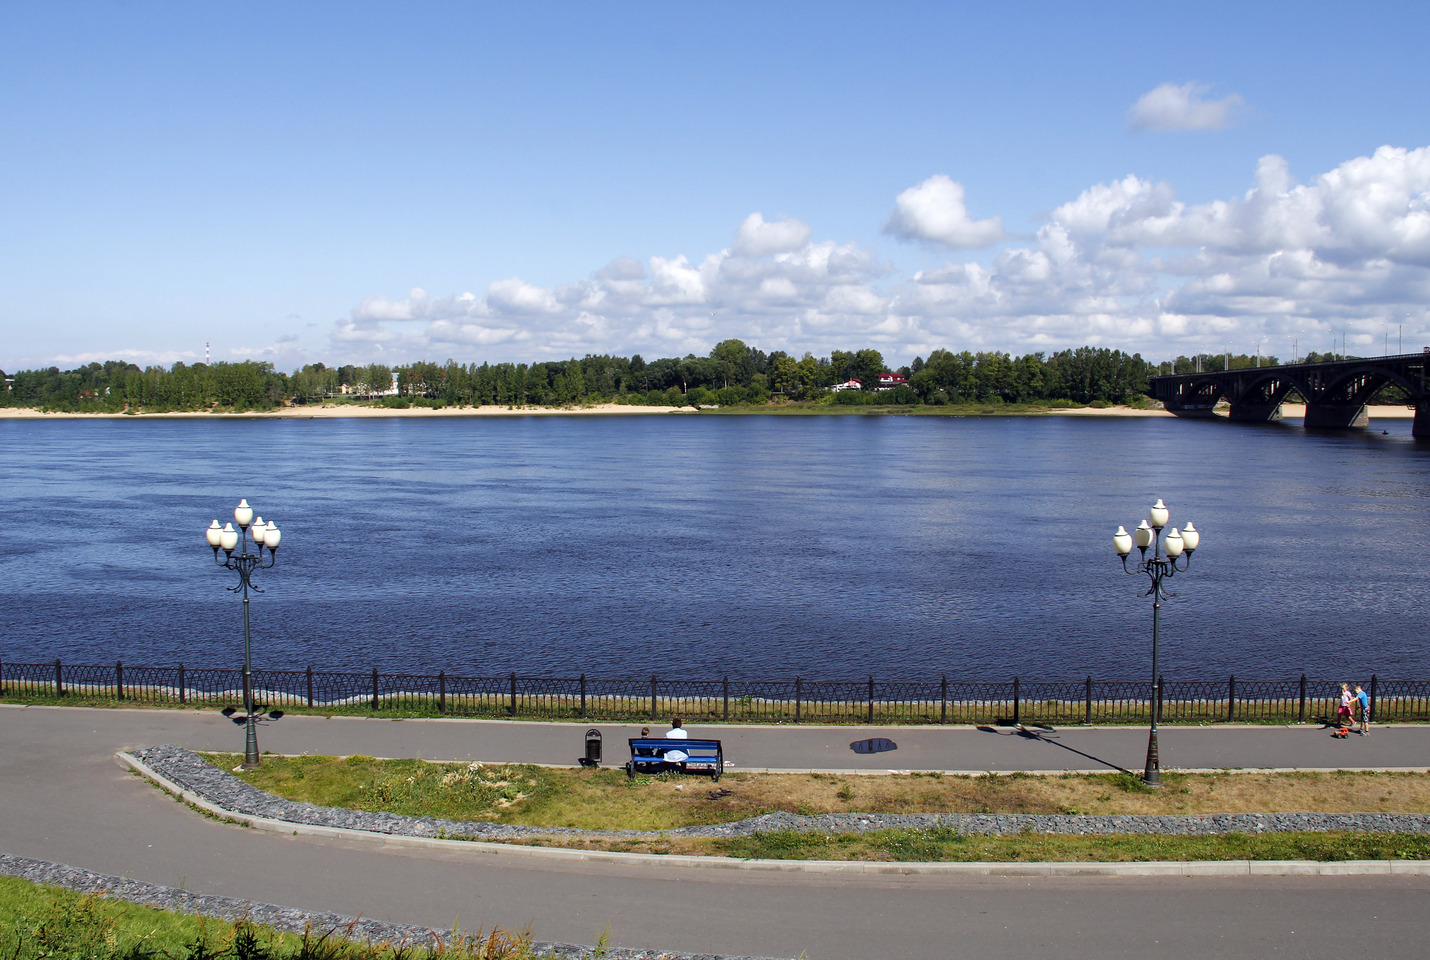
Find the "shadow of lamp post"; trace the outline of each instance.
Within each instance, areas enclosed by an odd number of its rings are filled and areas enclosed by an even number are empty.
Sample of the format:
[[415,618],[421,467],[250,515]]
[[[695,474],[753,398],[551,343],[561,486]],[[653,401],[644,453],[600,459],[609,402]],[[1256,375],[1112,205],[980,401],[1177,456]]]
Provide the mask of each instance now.
[[[215,519],[205,533],[207,541],[213,550],[215,561],[219,566],[239,572],[239,585],[225,589],[242,594],[244,642],[243,692],[246,724],[246,741],[243,768],[251,769],[260,765],[257,743],[251,672],[249,598],[250,590],[259,593],[264,591],[252,585],[251,576],[254,570],[271,568],[274,564],[281,534],[275,523],[265,523],[261,516],[255,520],[253,510],[244,498],[234,510],[234,521],[221,528]],[[256,552],[249,553],[249,536],[250,532]],[[268,549],[268,560],[264,562],[263,551],[265,545]],[[224,559],[219,559],[219,550],[224,552]],[[234,522],[240,527],[236,532]],[[236,556],[235,549],[241,550]]]
[[[1181,531],[1174,527],[1163,536],[1162,532],[1169,520],[1169,510],[1159,498],[1133,534],[1129,534],[1120,525],[1114,535],[1114,547],[1121,559],[1124,571],[1131,575],[1146,574],[1152,585],[1145,595],[1153,595],[1152,664],[1152,689],[1150,731],[1144,781],[1148,786],[1161,786],[1158,741],[1158,724],[1161,707],[1160,677],[1158,670],[1158,654],[1161,601],[1175,596],[1164,588],[1163,580],[1188,569],[1191,555],[1199,544],[1199,533],[1189,521]],[[1134,567],[1129,567],[1127,559],[1135,540],[1141,559]],[[1152,559],[1145,556],[1149,547],[1153,549]]]

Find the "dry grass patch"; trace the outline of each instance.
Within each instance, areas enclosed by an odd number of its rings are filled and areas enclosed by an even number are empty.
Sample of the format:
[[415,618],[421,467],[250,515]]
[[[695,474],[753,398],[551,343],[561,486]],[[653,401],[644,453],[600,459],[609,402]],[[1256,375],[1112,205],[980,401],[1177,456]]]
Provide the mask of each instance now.
[[[559,826],[598,830],[668,830],[683,826],[730,822],[777,811],[808,815],[835,813],[1203,814],[1251,812],[1430,813],[1430,774],[1343,772],[1164,774],[1165,787],[1152,791],[1131,774],[1005,775],[949,776],[933,773],[870,775],[731,773],[716,784],[706,779],[675,775],[627,778],[621,770],[473,764],[435,764],[417,760],[379,761],[364,757],[267,757],[259,769],[242,775],[245,780],[276,795],[327,806],[534,826]],[[228,755],[213,758],[220,767],[232,769],[238,758]]]
[[1268,813],[1291,812],[1351,813],[1356,812],[1419,813],[1430,812],[1430,776],[1412,773],[1356,773],[1320,772],[1286,773],[1231,772],[1211,774],[1165,774],[1161,790],[1148,789],[1137,776],[1122,773],[1039,776],[1020,774],[961,776],[926,774],[864,776],[749,774],[723,778],[720,785],[731,795],[708,803],[689,796],[675,801],[686,808],[714,808],[728,812],[723,821],[775,810],[806,814],[833,813],[1203,814],[1257,812]]
[[[265,758],[261,768],[242,775],[261,789],[296,800],[359,809],[521,825],[661,832],[684,826],[732,822],[776,810],[805,815],[840,813],[1202,814],[1244,812],[1430,813],[1430,774],[1345,772],[1164,774],[1165,787],[1153,791],[1132,774],[946,776],[926,774],[859,775],[728,773],[718,782],[676,775],[629,778],[620,770],[373,760],[369,758]],[[699,839],[662,835],[647,839],[542,838],[525,843],[574,849],[755,858],[897,861],[1096,861],[1257,859],[1430,859],[1430,835],[1284,834],[1183,837],[1158,835],[1064,836],[1031,833],[1006,837],[981,837],[937,827],[929,830],[888,830],[865,834],[780,831],[724,839]],[[211,758],[222,768],[231,770],[239,758],[226,754]]]

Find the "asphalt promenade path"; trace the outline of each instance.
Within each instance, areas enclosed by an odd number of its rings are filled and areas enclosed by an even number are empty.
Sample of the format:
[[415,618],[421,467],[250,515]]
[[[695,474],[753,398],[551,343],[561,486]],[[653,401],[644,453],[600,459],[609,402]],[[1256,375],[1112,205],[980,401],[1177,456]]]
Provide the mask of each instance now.
[[[1364,954],[1398,958],[1422,955],[1430,876],[1068,877],[859,874],[838,871],[750,871],[678,866],[642,858],[616,864],[495,851],[464,844],[411,846],[364,839],[326,839],[255,831],[203,817],[118,766],[116,751],[167,743],[197,750],[242,751],[243,729],[215,712],[0,706],[0,851],[206,893],[437,927],[530,926],[536,939],[590,944],[607,928],[614,945],[754,956],[828,958],[1205,957],[1250,957]],[[1146,751],[1146,728],[992,729],[696,726],[690,732],[723,739],[734,770],[1140,771]],[[586,725],[457,720],[405,721],[290,716],[261,726],[258,739],[264,751],[571,764],[583,753]],[[1163,728],[1163,769],[1272,768],[1430,769],[1430,727],[1391,726],[1342,742],[1311,726]],[[639,725],[599,724],[608,765],[621,762]],[[892,740],[897,750],[858,754],[850,744],[873,738]]]

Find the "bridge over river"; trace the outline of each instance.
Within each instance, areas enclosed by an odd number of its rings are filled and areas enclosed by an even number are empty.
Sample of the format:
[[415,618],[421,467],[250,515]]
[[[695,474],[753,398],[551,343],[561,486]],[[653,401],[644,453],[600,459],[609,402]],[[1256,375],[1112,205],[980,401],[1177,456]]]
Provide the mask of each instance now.
[[1151,395],[1177,416],[1210,417],[1220,402],[1229,403],[1228,418],[1233,421],[1256,422],[1280,420],[1282,404],[1293,391],[1306,401],[1305,426],[1312,428],[1347,428],[1368,426],[1367,406],[1385,387],[1399,387],[1406,395],[1405,403],[1415,409],[1412,436],[1430,439],[1430,388],[1425,371],[1430,362],[1430,347],[1421,353],[1251,368],[1193,374],[1152,377],[1149,381]]

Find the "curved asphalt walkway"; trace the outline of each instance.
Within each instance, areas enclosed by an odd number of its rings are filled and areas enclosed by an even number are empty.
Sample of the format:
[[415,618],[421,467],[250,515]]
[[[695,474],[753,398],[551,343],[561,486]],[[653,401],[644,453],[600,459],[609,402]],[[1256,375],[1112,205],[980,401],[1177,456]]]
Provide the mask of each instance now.
[[[1245,956],[1376,950],[1387,956],[1415,954],[1424,936],[1422,907],[1430,878],[1417,876],[1326,877],[1015,878],[822,872],[711,871],[672,863],[575,861],[458,846],[413,848],[371,839],[302,837],[259,833],[201,817],[119,769],[115,752],[164,742],[199,750],[241,750],[243,730],[215,712],[0,707],[0,851],[217,895],[237,896],[313,910],[449,927],[531,926],[537,939],[590,943],[609,926],[612,943],[692,952],[808,957],[957,956],[956,942],[982,957],[1019,957],[1051,952],[1070,957]],[[736,770],[1140,771],[1145,756],[1146,730],[1127,728],[1057,729],[730,727],[700,725],[691,733],[720,737]],[[289,716],[261,727],[260,744],[264,751],[571,764],[583,753],[585,726],[494,721],[397,721]],[[1386,727],[1342,742],[1311,727],[1166,728],[1160,736],[1164,769],[1315,768],[1430,769],[1430,727]],[[599,724],[608,763],[624,760],[624,739],[639,732],[636,725]],[[853,745],[872,738],[888,738],[897,748],[882,753],[859,753]]]

